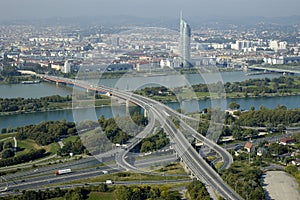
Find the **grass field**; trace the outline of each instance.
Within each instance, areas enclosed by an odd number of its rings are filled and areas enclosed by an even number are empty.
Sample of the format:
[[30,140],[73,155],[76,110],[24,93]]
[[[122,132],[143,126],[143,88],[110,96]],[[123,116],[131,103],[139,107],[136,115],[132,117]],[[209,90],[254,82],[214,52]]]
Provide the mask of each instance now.
[[65,138],[61,141],[65,144],[70,141],[71,142],[75,142],[76,139],[80,137],[78,136],[72,136]]
[[50,155],[56,154],[57,152],[60,148],[59,144],[57,143],[51,143],[53,144],[49,144],[46,148],[46,151],[52,153]]
[[119,181],[137,181],[144,180],[142,181],[149,180],[164,180],[162,181],[170,180],[174,180],[185,179],[188,177],[178,176],[170,176],[166,177],[162,175],[155,175],[141,174],[129,172],[119,172],[117,173],[109,174],[95,177],[86,179],[78,180],[67,183],[68,184],[84,183],[103,182],[103,184],[106,180]]
[[158,172],[163,173],[163,172],[167,174],[186,174],[186,173],[183,168],[180,164],[179,162],[174,162],[176,163],[171,163],[165,166],[160,168],[161,169],[155,170]]
[[29,153],[31,149],[32,150],[41,149],[41,147],[33,140],[28,139],[24,140],[17,140],[18,149],[19,149],[16,153],[17,156]]

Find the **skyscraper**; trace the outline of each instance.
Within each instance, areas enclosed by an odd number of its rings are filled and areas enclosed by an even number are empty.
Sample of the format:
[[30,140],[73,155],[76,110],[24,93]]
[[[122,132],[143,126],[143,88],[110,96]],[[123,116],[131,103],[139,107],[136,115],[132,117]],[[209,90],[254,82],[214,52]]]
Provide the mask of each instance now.
[[180,14],[180,33],[179,44],[179,48],[181,59],[181,63],[183,67],[188,67],[191,65],[189,64],[190,58],[190,43],[191,33],[191,29],[189,25],[186,21],[183,20],[182,15],[182,11]]

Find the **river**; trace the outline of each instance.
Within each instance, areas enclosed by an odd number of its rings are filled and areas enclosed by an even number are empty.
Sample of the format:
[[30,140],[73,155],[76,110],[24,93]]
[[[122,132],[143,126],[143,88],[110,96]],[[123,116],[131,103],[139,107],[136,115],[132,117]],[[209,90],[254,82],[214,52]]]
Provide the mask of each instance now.
[[[239,82],[245,80],[256,78],[262,78],[266,77],[270,78],[279,77],[281,74],[264,74],[252,76],[247,76],[245,72],[239,71],[232,72],[221,72],[220,74],[216,73],[191,74],[183,75],[157,76],[145,76],[123,77],[116,79],[106,79],[92,80],[102,85],[110,87],[116,87],[120,89],[135,90],[139,88],[161,84],[166,86],[173,87],[182,86],[188,84],[192,85],[202,83],[211,83],[219,81],[228,82]],[[0,85],[0,98],[14,98],[18,97],[31,98],[38,98],[57,94],[63,96],[72,94],[72,88],[43,82],[39,84],[20,84],[4,85]]]
[[[9,127],[13,128],[18,126],[22,126],[30,124],[36,124],[42,121],[67,119],[65,120],[70,121],[94,120],[101,115],[103,115],[108,118],[113,116],[111,107],[102,107],[79,110],[80,115],[76,114],[75,120],[73,114],[76,113],[71,110],[62,110],[12,115],[4,116],[0,116],[0,129],[4,127]],[[260,106],[264,106],[268,108],[273,108],[280,104],[281,105],[285,105],[289,108],[299,108],[300,96],[289,96],[287,97],[262,97],[258,98],[214,100],[212,102],[210,99],[202,100],[183,101],[180,107],[178,103],[168,103],[169,106],[175,109],[181,108],[183,110],[187,112],[193,112],[202,110],[203,108],[214,107],[220,107],[225,109],[231,101],[237,102],[243,110],[249,109],[252,105],[258,110]],[[39,83],[41,84],[25,85],[21,84],[17,85],[0,85],[0,98],[7,98],[20,97],[29,98],[37,98],[57,94],[64,96],[72,94],[72,89],[65,86],[58,86],[54,84],[46,83]],[[173,84],[174,86],[180,86],[183,82],[178,81],[178,79],[182,79],[182,76],[160,76],[156,77],[126,77],[118,79],[104,79],[100,81],[102,85],[111,86],[121,86],[132,90],[150,85],[159,83],[164,84]],[[185,79],[191,84],[203,83],[208,82],[213,82],[220,79],[226,82],[241,81],[253,78],[262,78],[266,77],[271,78],[280,76],[277,74],[266,74],[254,76],[248,76],[243,72],[222,72],[220,77],[215,79],[216,75],[205,75],[204,78],[198,75],[192,74],[187,74]],[[124,115],[126,110],[125,106],[121,106],[113,108],[113,112],[117,110],[119,115]]]

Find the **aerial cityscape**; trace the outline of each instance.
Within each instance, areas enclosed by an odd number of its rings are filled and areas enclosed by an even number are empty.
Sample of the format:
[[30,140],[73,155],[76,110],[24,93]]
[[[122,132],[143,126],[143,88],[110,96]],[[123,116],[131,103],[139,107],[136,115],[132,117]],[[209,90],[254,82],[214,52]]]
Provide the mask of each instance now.
[[[277,200],[300,199],[300,78],[300,14],[293,8],[285,12],[286,5],[280,0],[273,1],[277,6],[264,10],[260,6],[271,6],[263,1],[259,7],[245,3],[244,7],[233,0],[217,3],[211,13],[206,9],[213,7],[209,2],[199,4],[188,0],[188,5],[177,2],[171,4],[168,0],[161,4],[155,1],[146,3],[130,0],[128,4],[115,0],[101,4],[93,0],[74,5],[67,0],[60,5],[57,1],[42,3],[32,0],[27,4],[15,1],[3,3],[3,7],[11,8],[18,4],[13,15],[6,9],[0,7],[0,199],[101,199],[105,200],[180,199],[230,199]],[[94,15],[97,4],[100,14]]]

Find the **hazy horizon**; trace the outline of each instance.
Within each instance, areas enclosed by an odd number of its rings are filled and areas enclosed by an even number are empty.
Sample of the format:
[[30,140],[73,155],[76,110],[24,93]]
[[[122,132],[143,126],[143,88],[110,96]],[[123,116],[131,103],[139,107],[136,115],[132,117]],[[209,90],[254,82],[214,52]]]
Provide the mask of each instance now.
[[185,17],[189,18],[196,17],[243,17],[282,17],[287,16],[300,15],[298,8],[300,7],[300,0],[254,0],[250,1],[244,0],[188,0],[184,1],[172,0],[165,0],[161,1],[157,0],[128,0],[124,1],[118,0],[78,0],[74,1],[70,0],[65,0],[61,1],[57,0],[46,0],[42,1],[38,0],[28,0],[24,1],[20,0],[3,0],[0,9],[0,21],[17,20],[31,20],[44,19],[56,17],[84,17],[115,16],[131,16],[145,18],[174,18],[179,17],[180,10],[182,10]]

